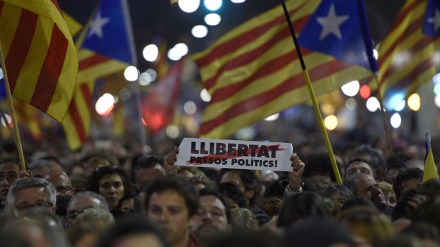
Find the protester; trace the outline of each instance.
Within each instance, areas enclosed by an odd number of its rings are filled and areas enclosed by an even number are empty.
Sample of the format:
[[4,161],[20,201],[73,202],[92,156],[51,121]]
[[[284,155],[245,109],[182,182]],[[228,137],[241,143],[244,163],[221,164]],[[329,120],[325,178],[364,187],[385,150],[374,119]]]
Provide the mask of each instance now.
[[196,214],[199,206],[198,196],[198,192],[187,178],[181,175],[172,175],[164,177],[161,177],[151,183],[151,185],[146,188],[145,199],[145,206],[148,217],[158,224],[165,233],[166,243],[171,247],[193,247],[198,246],[198,241],[190,232],[190,218]]

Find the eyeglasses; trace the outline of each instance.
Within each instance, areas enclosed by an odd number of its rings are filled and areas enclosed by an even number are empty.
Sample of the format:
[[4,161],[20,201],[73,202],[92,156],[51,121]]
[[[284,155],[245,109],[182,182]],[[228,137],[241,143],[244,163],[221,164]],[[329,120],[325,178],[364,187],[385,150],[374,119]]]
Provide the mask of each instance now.
[[15,208],[19,211],[26,211],[30,209],[30,208],[37,207],[43,207],[50,208],[54,206],[52,203],[48,202],[37,202],[39,203],[32,204],[24,203],[16,205]]
[[89,209],[94,207],[91,206],[89,207],[87,207],[79,211],[71,211],[67,213],[66,218],[70,221],[74,221],[77,217],[79,215],[83,213]]
[[56,189],[57,193],[63,195],[74,188],[71,187],[69,186],[57,186]]

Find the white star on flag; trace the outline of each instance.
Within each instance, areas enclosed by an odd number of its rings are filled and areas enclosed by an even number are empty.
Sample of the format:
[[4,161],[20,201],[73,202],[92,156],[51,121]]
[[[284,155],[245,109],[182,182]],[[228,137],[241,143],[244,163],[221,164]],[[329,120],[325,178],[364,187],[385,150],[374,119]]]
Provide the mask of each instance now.
[[342,40],[342,36],[340,30],[340,25],[349,19],[349,16],[337,16],[335,10],[334,5],[332,4],[328,13],[327,17],[321,17],[317,18],[318,23],[320,23],[323,27],[319,39],[321,40],[328,36],[328,35],[333,34],[341,40]]
[[94,19],[90,25],[90,30],[87,36],[87,38],[89,38],[95,34],[100,38],[103,38],[103,32],[102,30],[103,26],[109,22],[110,22],[110,18],[103,18],[101,15],[101,11],[99,11]]
[[435,17],[433,18],[429,18],[428,21],[429,22],[434,24],[434,31],[437,32],[440,27],[440,11],[438,10],[436,10]]

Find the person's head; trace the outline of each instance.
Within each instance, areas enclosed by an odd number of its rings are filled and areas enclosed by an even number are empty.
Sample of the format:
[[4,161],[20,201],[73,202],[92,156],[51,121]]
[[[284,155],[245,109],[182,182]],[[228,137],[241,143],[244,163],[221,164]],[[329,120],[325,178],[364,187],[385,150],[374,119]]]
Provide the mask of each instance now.
[[46,180],[41,178],[25,178],[21,179],[17,179],[12,185],[7,195],[5,208],[10,211],[16,210],[19,214],[24,215],[27,211],[29,209],[36,206],[50,208],[54,214],[56,207],[56,190],[54,186]]
[[261,189],[261,184],[254,170],[248,170],[226,169],[222,169],[221,173],[220,184],[225,183],[230,183],[234,184],[243,192],[250,208],[252,206],[257,202]]
[[146,188],[145,199],[145,206],[148,217],[160,225],[160,226],[165,232],[166,240],[169,245],[173,246],[188,240],[190,225],[190,220],[192,216],[196,214],[199,205],[198,192],[187,178],[181,175],[171,175],[167,176],[161,177],[154,181]]
[[358,158],[366,160],[368,165],[370,165],[373,172],[373,175],[376,180],[381,181],[383,180],[386,173],[387,172],[385,159],[383,157],[379,150],[372,147],[368,145],[360,145],[354,149],[349,159],[350,161],[354,159]]
[[283,247],[288,247],[292,246],[299,247],[307,247],[311,246],[316,247],[341,246],[354,246],[355,242],[353,238],[347,228],[341,224],[338,223],[332,219],[310,219],[300,224],[291,226],[286,229],[283,235]]
[[232,210],[231,208],[230,226],[232,231],[240,231],[247,230],[249,231],[256,230],[260,227],[259,222],[257,218],[252,212],[252,211],[246,208],[233,208]]
[[207,187],[208,187],[215,183],[205,176],[197,175],[195,176],[189,177],[190,182],[199,190],[204,189]]
[[57,196],[71,196],[75,193],[75,189],[72,186],[72,184],[68,176],[65,172],[58,170],[52,170],[44,177],[45,179],[54,185],[57,191]]
[[[306,156],[303,163],[307,164],[304,169],[302,176],[305,181],[316,176],[323,176],[329,178],[332,182],[336,182],[336,178],[332,166],[331,161],[327,152],[318,151]],[[341,163],[339,160],[335,160],[339,170],[341,170]]]
[[139,186],[145,182],[151,181],[161,176],[165,176],[164,162],[162,158],[155,156],[140,156],[132,162],[131,173],[132,179],[135,184]]
[[168,246],[167,245],[163,233],[156,226],[152,221],[144,217],[130,217],[119,220],[116,224],[107,229],[105,233],[100,237],[95,247],[111,247],[134,246],[164,247]]
[[200,239],[205,238],[211,236],[211,235],[227,229],[230,215],[230,211],[227,203],[223,196],[216,191],[206,189],[202,189],[199,193],[199,207],[197,212],[191,219],[191,232],[196,235]]
[[352,234],[359,240],[364,240],[368,244],[373,246],[377,246],[383,242],[389,239],[394,235],[394,231],[391,220],[384,214],[379,212],[378,210],[366,207],[356,207],[341,212],[337,217],[338,221],[346,225]]
[[239,187],[232,183],[228,183],[224,182],[226,183],[222,183],[218,186],[220,193],[224,195],[228,202],[231,208],[240,208],[247,207],[247,204],[246,199],[244,194],[240,189]]
[[341,208],[344,203],[348,200],[353,199],[354,197],[353,193],[344,185],[340,184],[331,184],[324,190],[323,195],[323,196],[328,198],[332,200],[334,204]]
[[83,158],[81,161],[81,163],[84,168],[84,175],[87,177],[89,177],[97,168],[105,166],[110,166],[114,165],[110,160],[102,155],[94,154]]
[[391,207],[394,207],[396,204],[397,198],[395,193],[393,189],[393,185],[386,181],[382,181],[378,183],[380,191],[381,189],[386,199],[386,204]]
[[96,169],[88,178],[86,187],[88,191],[91,191],[102,195],[107,200],[110,210],[116,208],[117,204],[124,194],[131,194],[133,190],[133,186],[130,180],[126,174],[124,170],[116,166],[104,166]]
[[434,226],[440,231],[440,214],[437,212],[440,212],[440,197],[434,197],[430,199],[421,204],[414,212],[411,219],[413,223],[418,223],[423,222],[428,223]]
[[401,170],[405,170],[407,168],[407,164],[411,159],[411,157],[402,152],[396,152],[387,158],[386,162],[387,166],[387,172],[385,175],[385,180],[391,183],[394,183],[394,179],[395,181],[397,175]]
[[369,200],[379,209],[383,209],[386,205],[386,200],[384,194],[380,189],[378,184],[370,175],[361,173],[357,173],[349,179],[344,182],[344,184],[354,195],[359,197],[363,197]]
[[279,235],[267,229],[259,229],[254,231],[227,231],[216,235],[211,238],[207,242],[204,246],[207,247],[226,247],[224,246],[233,247],[264,247],[281,246],[281,240]]
[[349,161],[345,172],[345,180],[347,180],[351,178],[356,174],[362,173],[370,176],[375,179],[375,175],[371,166],[366,159],[356,158]]
[[4,159],[0,161],[0,199],[4,201],[5,200],[11,185],[12,185],[19,176],[20,168],[20,161],[14,158],[7,158],[9,159]]
[[33,177],[36,178],[42,178],[51,171],[54,170],[56,170],[56,168],[54,164],[47,160],[41,159],[40,159],[32,161],[29,165],[29,167]]
[[409,190],[407,191],[402,193],[398,200],[397,201],[396,206],[395,206],[391,215],[391,219],[394,221],[400,219],[410,219],[416,208],[416,206],[413,202],[417,194],[417,190]]
[[440,178],[434,178],[424,182],[419,186],[418,191],[421,194],[426,195],[432,197],[436,197],[440,196]]
[[132,212],[134,205],[134,195],[130,194],[125,194],[120,200],[116,208],[122,211],[123,213],[128,214]]
[[102,196],[93,192],[88,191],[84,192],[81,192],[74,195],[70,201],[67,207],[66,220],[70,225],[76,220],[77,216],[83,213],[88,209],[93,208],[100,208],[109,211],[109,207],[106,199]]
[[422,183],[423,173],[423,171],[417,168],[412,168],[410,169],[402,170],[398,173],[396,177],[393,185],[393,189],[396,194],[397,199],[398,198],[405,192],[412,189],[416,189],[417,190]]
[[315,192],[308,192],[306,191],[301,193],[293,195],[293,196],[287,199],[283,205],[280,212],[277,224],[280,227],[285,227],[291,224],[308,219],[313,218],[318,218],[318,219],[330,217],[330,213],[328,208],[324,200],[320,195]]

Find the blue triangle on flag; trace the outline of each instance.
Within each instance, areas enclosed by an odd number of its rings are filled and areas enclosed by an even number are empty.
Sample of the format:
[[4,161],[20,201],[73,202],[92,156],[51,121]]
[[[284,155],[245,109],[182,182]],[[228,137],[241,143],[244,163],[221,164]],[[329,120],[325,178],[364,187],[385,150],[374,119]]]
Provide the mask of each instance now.
[[347,63],[364,67],[375,72],[377,67],[373,57],[372,42],[366,21],[363,5],[362,1],[352,0],[323,0],[312,15],[298,37],[298,41],[301,47],[327,54]]
[[110,58],[118,60],[132,65],[136,65],[136,58],[135,54],[131,22],[128,8],[126,0],[101,0],[101,1],[91,21],[82,45],[82,47],[90,50]]
[[438,37],[440,37],[440,0],[428,0],[426,8],[425,16],[423,24],[423,33],[429,36]]

